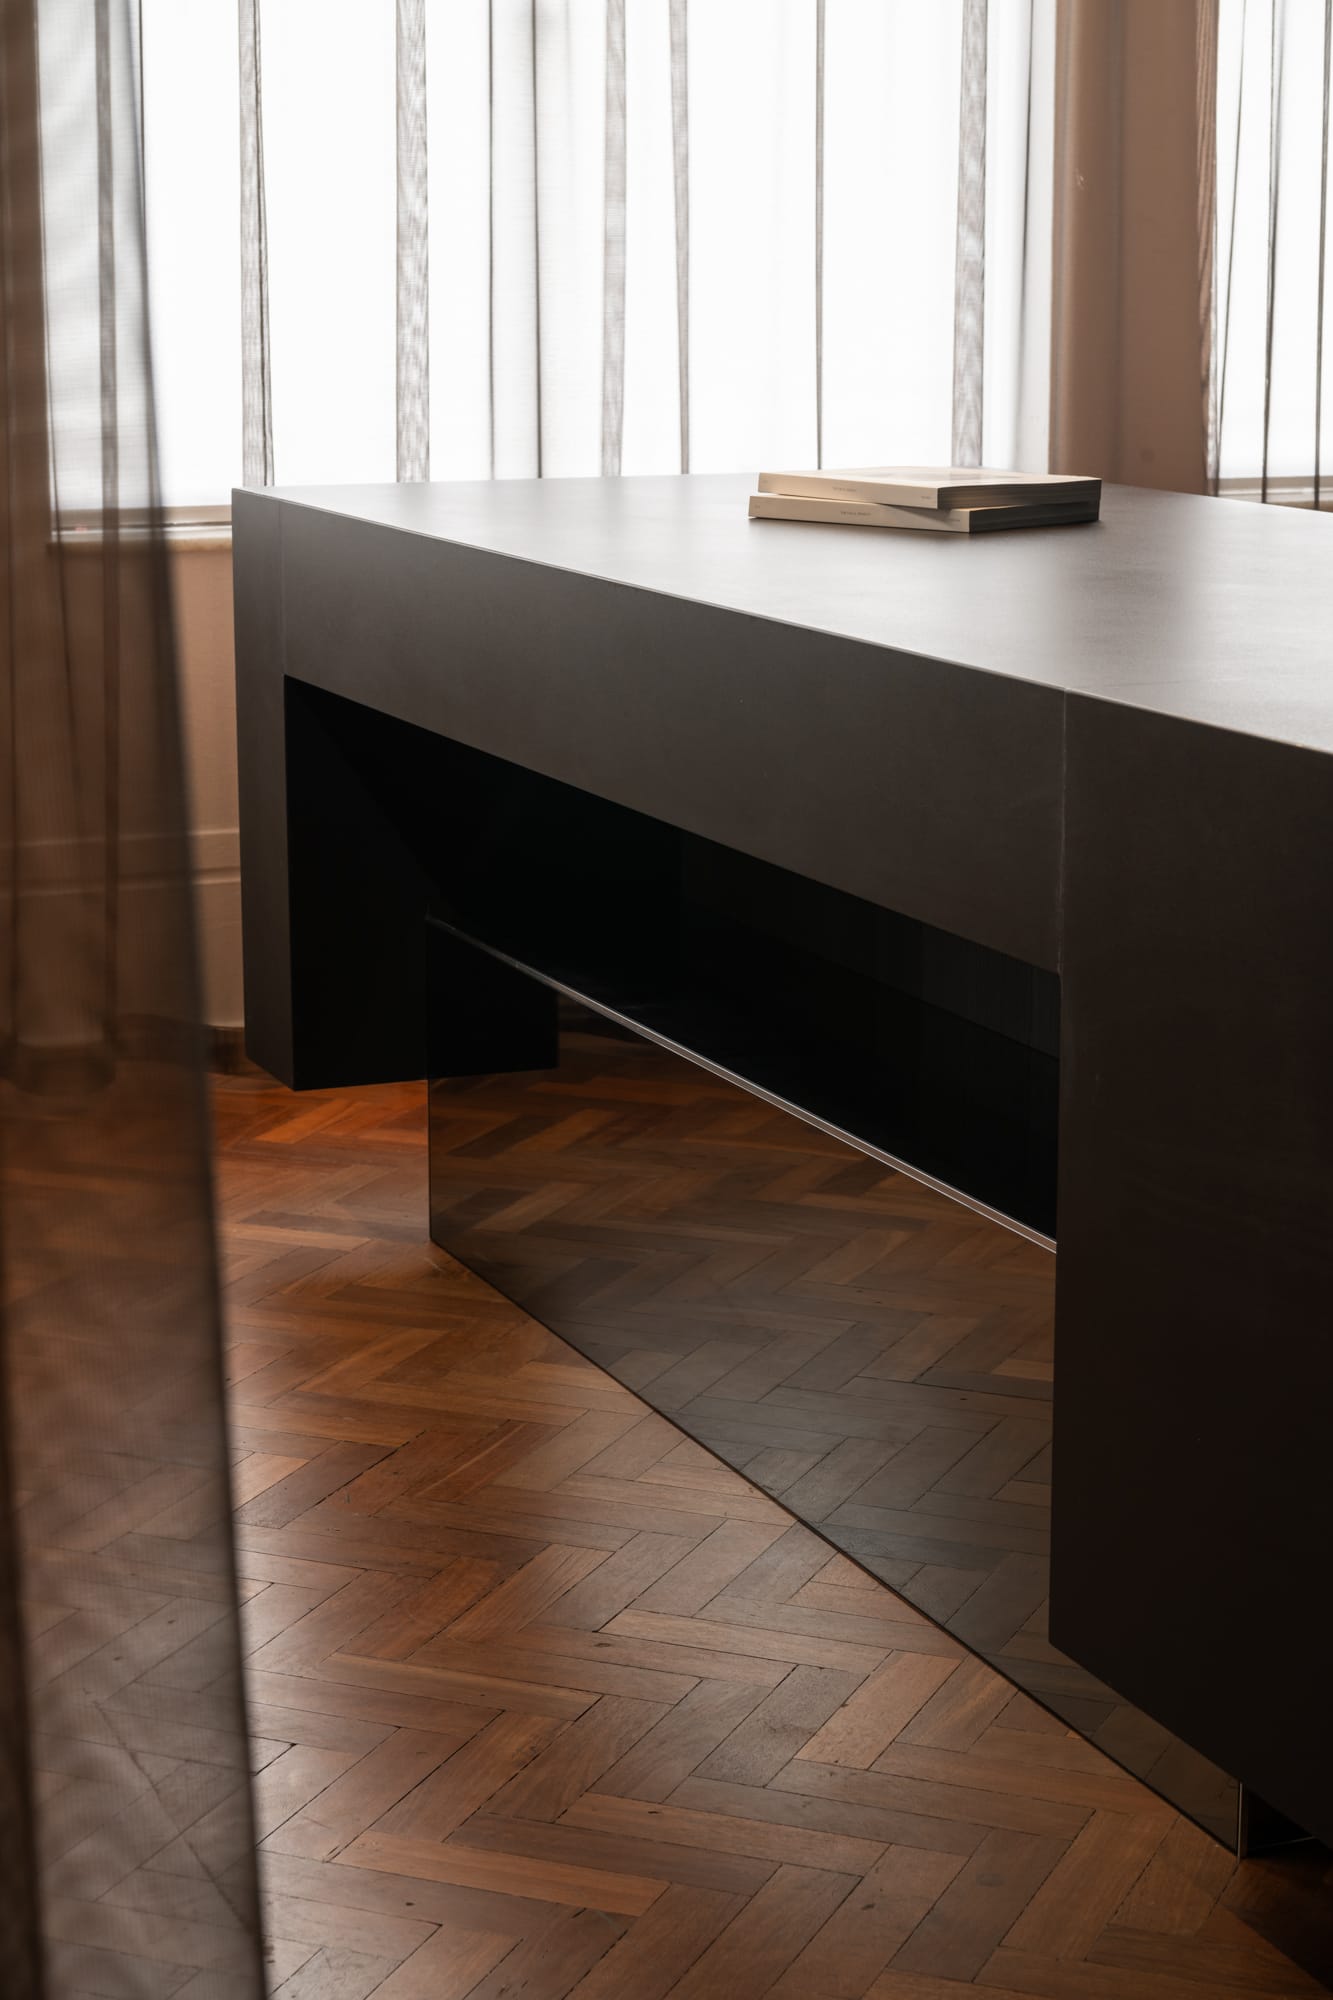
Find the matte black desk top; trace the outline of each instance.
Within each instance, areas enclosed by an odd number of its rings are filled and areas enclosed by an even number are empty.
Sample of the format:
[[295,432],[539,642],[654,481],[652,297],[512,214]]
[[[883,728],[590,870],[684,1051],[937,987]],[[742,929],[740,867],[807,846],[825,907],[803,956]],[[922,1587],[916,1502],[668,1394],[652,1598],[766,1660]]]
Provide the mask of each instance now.
[[747,520],[751,475],[572,479],[273,489],[273,498],[458,545],[1073,693],[1082,693],[1267,739],[1333,752],[1333,522],[1308,512],[1128,488],[1107,487],[1099,524],[970,538]]

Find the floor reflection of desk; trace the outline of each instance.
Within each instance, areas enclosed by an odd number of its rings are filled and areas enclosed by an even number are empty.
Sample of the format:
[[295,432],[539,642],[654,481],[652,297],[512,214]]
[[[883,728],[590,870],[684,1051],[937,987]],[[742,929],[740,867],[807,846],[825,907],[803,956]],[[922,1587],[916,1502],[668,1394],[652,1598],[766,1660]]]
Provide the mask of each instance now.
[[[1100,525],[963,542],[745,521],[743,480],[705,478],[238,493],[235,516],[247,1013],[250,1053],[293,1085],[425,1074],[425,914],[447,921],[456,962],[443,1045],[455,1068],[521,1069],[549,1054],[555,987],[620,1016],[689,1021],[675,1045],[1040,1236],[1050,1234],[1057,1014],[1059,1214],[1051,1631],[1071,1657],[1298,1825],[1333,1836],[1324,1592],[1329,1511],[1321,1462],[1333,1374],[1327,1307],[1333,1263],[1330,844],[1333,827],[1333,682],[1323,657],[1333,604],[1333,529],[1313,516],[1113,489]],[[867,1088],[822,1055],[850,1037]]]

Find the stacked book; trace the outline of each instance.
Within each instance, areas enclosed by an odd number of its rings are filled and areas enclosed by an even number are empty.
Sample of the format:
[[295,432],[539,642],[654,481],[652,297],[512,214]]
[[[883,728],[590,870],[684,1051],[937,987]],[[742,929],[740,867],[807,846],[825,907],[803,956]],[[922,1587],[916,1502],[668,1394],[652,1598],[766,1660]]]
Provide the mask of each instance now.
[[749,503],[750,518],[809,521],[966,534],[1002,529],[1085,523],[1099,518],[1100,479],[1059,474],[1007,472],[968,468],[874,467],[851,470],[763,473]]

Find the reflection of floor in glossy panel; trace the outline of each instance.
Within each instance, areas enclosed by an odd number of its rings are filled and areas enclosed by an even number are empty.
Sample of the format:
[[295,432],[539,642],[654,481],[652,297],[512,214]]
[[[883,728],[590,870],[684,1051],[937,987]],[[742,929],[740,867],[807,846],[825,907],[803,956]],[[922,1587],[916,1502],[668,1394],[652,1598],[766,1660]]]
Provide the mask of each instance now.
[[1125,1765],[1225,1839],[1235,1834],[1234,1784],[1053,1648],[1046,1638],[1054,1259],[1046,1251],[651,1044],[613,1034],[591,1018],[563,1037],[560,1071],[437,1085],[434,1104],[432,1231],[454,1254],[601,1365]]
[[[1317,1995],[1333,1962],[1324,1855],[1239,1867],[1215,1843],[635,1396],[424,1240],[425,1095],[417,1085],[301,1096],[246,1075],[217,1086],[240,1574],[245,1602],[271,1976],[280,2000],[914,2000],[972,1991],[1058,2000],[1192,2000]],[[579,1184],[569,1150],[588,1125],[530,1124],[528,1161],[545,1154],[544,1194],[515,1163],[505,1196],[511,1224]],[[470,1125],[480,1144],[491,1118],[481,1093]]]

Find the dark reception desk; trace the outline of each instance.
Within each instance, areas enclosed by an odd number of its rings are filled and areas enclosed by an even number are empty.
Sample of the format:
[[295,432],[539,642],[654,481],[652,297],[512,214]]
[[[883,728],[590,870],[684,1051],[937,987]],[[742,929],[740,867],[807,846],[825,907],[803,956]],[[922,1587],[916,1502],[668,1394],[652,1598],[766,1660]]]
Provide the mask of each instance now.
[[542,1067],[554,1059],[557,995],[573,996],[1047,1242],[1058,1234],[1050,1634],[1068,1656],[1241,1784],[1255,1805],[1333,1841],[1333,1561],[1333,523],[1300,512],[1111,488],[1100,525],[964,540],[746,521],[747,480],[730,476],[237,492],[234,515],[247,1041],[254,1059],[295,1088]]

